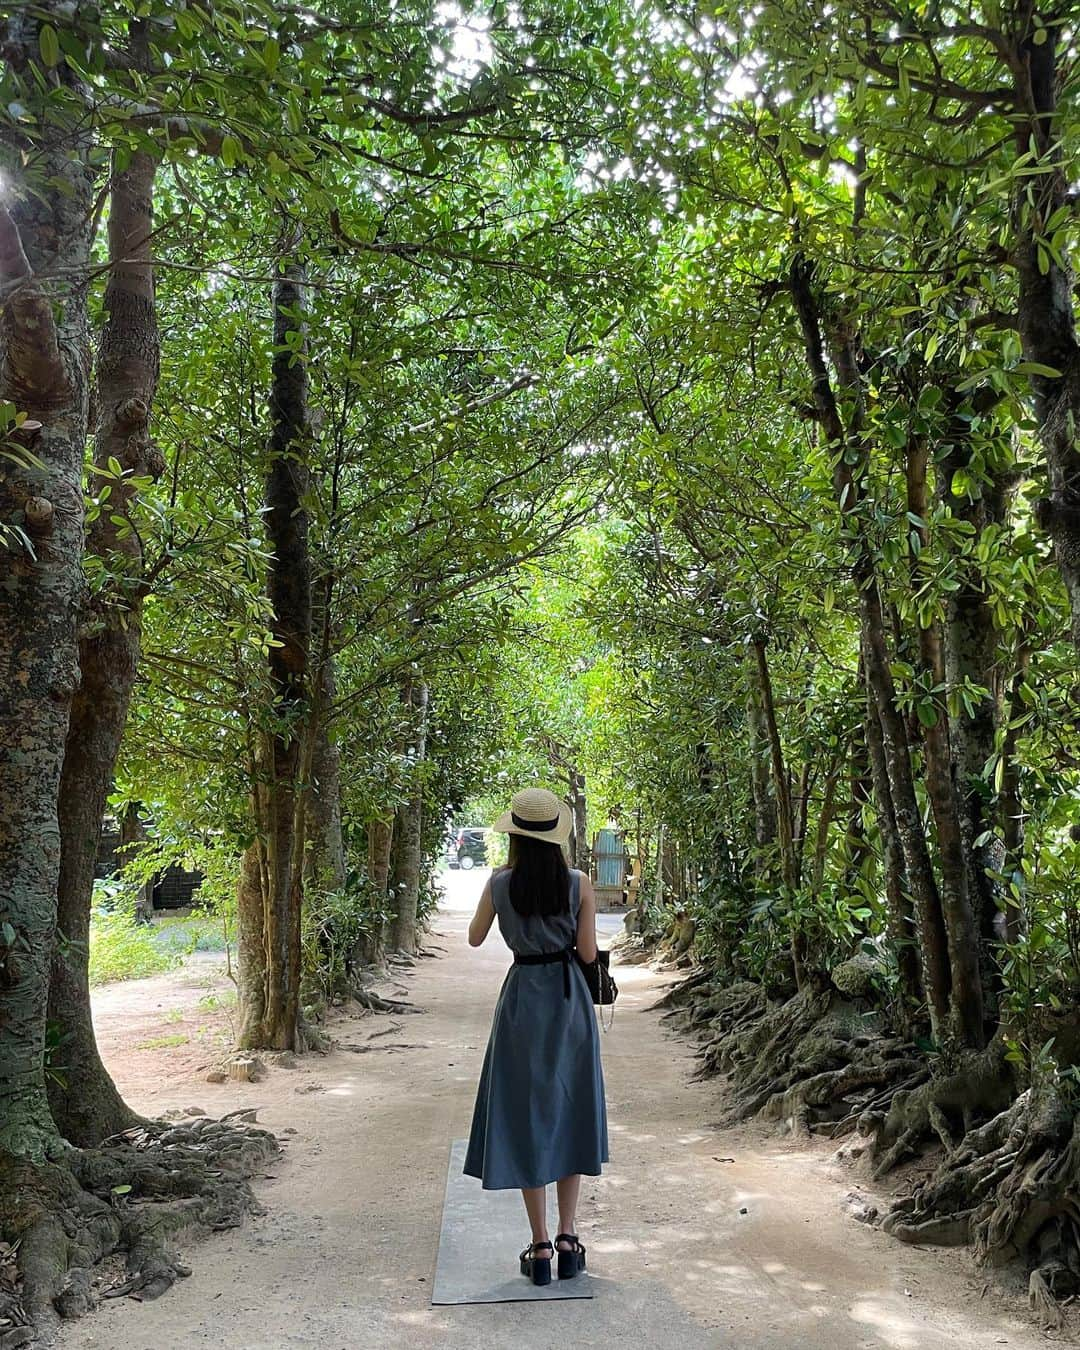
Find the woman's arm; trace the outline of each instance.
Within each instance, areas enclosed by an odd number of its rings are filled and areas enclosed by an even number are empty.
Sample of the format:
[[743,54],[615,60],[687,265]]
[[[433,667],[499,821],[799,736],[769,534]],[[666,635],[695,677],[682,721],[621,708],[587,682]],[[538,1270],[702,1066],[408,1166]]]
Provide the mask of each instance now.
[[591,880],[585,873],[580,873],[580,904],[576,944],[579,955],[587,964],[596,959],[597,953],[595,895]]
[[480,946],[486,938],[495,919],[496,915],[491,896],[491,879],[489,878],[483,889],[476,912],[470,923],[468,935],[469,944],[474,947]]

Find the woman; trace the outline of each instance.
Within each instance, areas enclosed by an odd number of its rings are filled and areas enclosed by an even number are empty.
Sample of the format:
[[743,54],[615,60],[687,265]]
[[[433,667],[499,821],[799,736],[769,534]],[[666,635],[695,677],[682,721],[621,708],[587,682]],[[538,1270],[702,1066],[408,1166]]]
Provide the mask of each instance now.
[[[608,1155],[606,1106],[596,1017],[586,980],[573,954],[574,945],[584,962],[596,960],[595,897],[589,877],[568,867],[562,849],[570,835],[571,811],[550,791],[532,788],[519,791],[493,828],[510,836],[509,866],[496,871],[485,886],[468,932],[471,946],[481,946],[495,920],[515,959],[501,987],[481,1073],[463,1172],[480,1179],[484,1189],[521,1188],[534,1240],[519,1256],[520,1270],[536,1284],[550,1283],[552,1258],[557,1250],[559,1278],[570,1278],[585,1268],[585,1249],[576,1236],[576,1212],[582,1174],[599,1175]],[[560,1231],[552,1245],[547,1230],[546,1184],[557,1182]]]

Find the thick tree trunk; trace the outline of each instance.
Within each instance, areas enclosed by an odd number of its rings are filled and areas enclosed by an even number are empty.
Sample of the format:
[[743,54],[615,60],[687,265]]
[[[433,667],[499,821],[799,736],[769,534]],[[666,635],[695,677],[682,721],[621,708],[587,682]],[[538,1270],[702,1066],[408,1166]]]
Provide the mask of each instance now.
[[[263,758],[266,771],[255,792],[256,820],[261,849],[262,928],[244,922],[245,911],[241,909],[239,934],[244,966],[250,970],[258,964],[258,945],[265,949],[265,992],[260,1020],[243,1008],[241,1045],[247,1048],[296,1049],[298,1044],[306,784],[313,750],[307,684],[312,612],[308,519],[304,501],[308,485],[307,443],[309,438],[306,355],[303,321],[295,316],[305,305],[304,273],[300,264],[285,264],[273,289],[274,356],[272,373],[270,458],[266,487],[266,523],[272,557],[267,576],[276,645],[270,649],[269,670],[275,705],[275,729],[269,733]],[[290,341],[300,325],[299,352]]]
[[914,902],[921,967],[934,1031],[940,1038],[950,1031],[951,975],[946,927],[919,804],[904,721],[898,709],[885,632],[885,623],[873,554],[860,510],[863,495],[862,472],[866,451],[862,438],[862,400],[856,361],[850,347],[850,337],[840,342],[836,360],[841,384],[855,402],[849,429],[844,427],[825,360],[819,313],[812,288],[812,269],[798,256],[791,265],[791,291],[803,333],[818,416],[834,456],[834,486],[841,518],[849,530],[854,552],[853,574],[858,593],[866,672],[878,718],[897,835],[901,844],[907,881]]
[[[998,725],[1000,643],[982,570],[970,555],[961,573],[961,587],[945,597],[945,674],[949,689],[978,686],[984,689],[970,712],[963,706],[952,720],[950,734],[964,855],[968,872],[968,891],[979,943],[979,961],[987,1015],[993,1016],[1001,990],[1000,969],[992,951],[996,942],[997,903],[991,878],[994,813],[984,774],[993,754]],[[973,547],[988,528],[998,528],[1005,522],[1014,475],[988,470],[978,498],[951,492],[955,472],[968,469],[972,458],[969,421],[956,418],[950,426],[950,447],[940,466],[940,498],[975,529],[970,543]]]
[[[143,597],[143,558],[140,534],[129,522],[136,492],[127,476],[157,478],[164,464],[149,438],[149,420],[158,378],[159,348],[151,251],[152,199],[156,160],[136,151],[123,171],[113,171],[110,199],[109,236],[110,272],[105,294],[106,319],[97,356],[97,424],[92,488],[109,493],[88,533],[87,549],[102,560],[112,580],[95,596],[91,618],[80,644],[81,680],[73,701],[59,796],[61,866],[58,902],[58,939],[52,958],[48,1017],[64,1035],[64,1084],[50,1083],[50,1105],[59,1128],[70,1141],[86,1148],[130,1126],[136,1118],[120,1097],[98,1054],[91,1017],[88,971],[88,936],[95,861],[109,791],[127,717],[140,652]],[[114,459],[126,475],[119,480],[108,467]]]
[[[5,291],[0,323],[0,396],[28,419],[22,430],[7,429],[4,436],[32,448],[33,459],[7,456],[0,482],[0,979],[0,1149],[37,1158],[61,1148],[48,1106],[44,1070],[48,970],[54,942],[61,849],[57,803],[72,697],[78,681],[77,629],[86,589],[81,568],[83,545],[83,468],[88,416],[86,294],[94,195],[87,132],[62,117],[58,121],[40,118],[35,128],[34,191],[6,192],[0,207],[0,279]],[[47,3],[7,20],[4,52],[11,78],[24,86],[27,106],[36,110],[44,97],[64,99],[59,86],[78,82],[67,65],[41,76],[39,30],[55,6]],[[45,294],[33,279],[38,271],[62,279]],[[36,77],[58,84],[47,95],[37,93]]]
[[411,713],[411,743],[410,760],[415,774],[407,800],[398,810],[395,823],[394,869],[391,881],[391,897],[395,907],[395,915],[391,925],[389,946],[412,955],[418,950],[418,933],[417,920],[422,854],[421,850],[424,801],[422,781],[422,767],[426,756],[428,688],[422,676],[417,672],[408,681],[403,691],[404,700]]
[[1035,373],[1031,379],[1041,442],[1048,470],[1050,494],[1037,505],[1038,518],[1053,540],[1055,556],[1070,603],[1073,643],[1080,655],[1080,450],[1076,430],[1080,423],[1080,346],[1077,341],[1073,274],[1066,255],[1059,262],[1042,243],[1050,219],[1069,206],[1070,185],[1063,163],[1062,148],[1065,117],[1057,102],[1064,83],[1059,68],[1062,25],[1053,20],[1035,29],[1024,10],[1018,49],[1011,67],[1016,79],[1015,141],[1018,155],[1032,156],[1031,172],[1017,178],[1012,209],[1016,243],[1012,253],[1018,276],[1018,324],[1025,359],[1056,373]]
[[[951,1000],[953,1025],[963,1043],[977,1049],[985,1043],[983,982],[980,966],[980,942],[968,884],[974,864],[966,849],[954,773],[951,721],[944,696],[934,696],[932,717],[923,721],[925,779],[936,831],[938,860],[942,879],[941,900],[945,918],[951,977]],[[925,546],[928,542],[927,447],[924,442],[909,448],[907,463],[907,511],[924,523],[914,527]],[[940,624],[935,620],[918,626],[919,653],[924,675],[931,689],[943,689],[946,684],[946,667]],[[912,585],[916,591],[921,581],[917,557],[912,560]]]
[[245,851],[241,860],[237,897],[237,924],[238,930],[237,975],[240,1022],[238,1044],[242,1047],[256,1047],[262,1044],[267,992],[267,954],[265,942],[263,851],[257,839]]
[[370,822],[368,829],[368,860],[369,874],[374,885],[380,894],[386,895],[389,883],[394,822],[392,818],[385,820],[381,819]]

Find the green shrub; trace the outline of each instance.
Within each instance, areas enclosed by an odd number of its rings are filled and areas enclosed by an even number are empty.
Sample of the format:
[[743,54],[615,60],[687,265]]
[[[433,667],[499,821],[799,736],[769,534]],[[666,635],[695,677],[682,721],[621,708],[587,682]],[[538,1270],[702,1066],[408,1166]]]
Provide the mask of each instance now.
[[155,926],[135,923],[132,912],[126,909],[119,909],[113,912],[94,914],[91,922],[89,952],[89,977],[91,986],[123,980],[142,978],[168,971],[180,964],[181,955],[178,951],[164,947],[156,940]]

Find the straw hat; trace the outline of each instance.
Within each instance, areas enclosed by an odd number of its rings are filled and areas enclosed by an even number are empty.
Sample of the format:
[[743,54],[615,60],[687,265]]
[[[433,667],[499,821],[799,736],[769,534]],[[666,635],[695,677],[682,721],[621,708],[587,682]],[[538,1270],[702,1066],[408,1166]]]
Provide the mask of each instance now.
[[551,791],[540,788],[525,788],[514,794],[511,800],[511,807],[494,822],[493,829],[500,832],[525,836],[560,845],[567,843],[571,832],[572,820],[570,808]]

